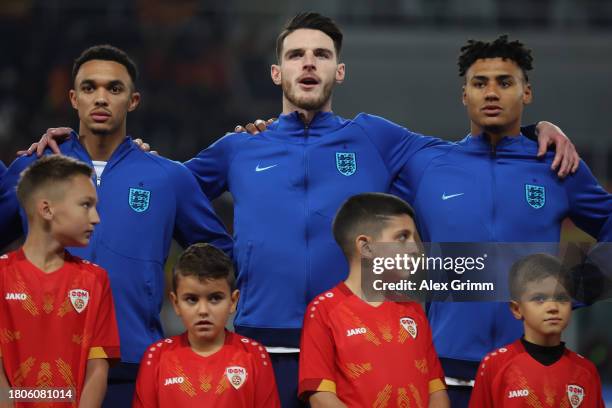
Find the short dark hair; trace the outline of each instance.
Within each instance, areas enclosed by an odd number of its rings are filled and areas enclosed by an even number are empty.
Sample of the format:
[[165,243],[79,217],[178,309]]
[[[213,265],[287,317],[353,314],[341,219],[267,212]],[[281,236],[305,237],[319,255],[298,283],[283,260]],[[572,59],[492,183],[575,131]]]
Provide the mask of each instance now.
[[330,37],[333,41],[337,57],[339,57],[342,46],[343,35],[338,25],[330,18],[314,12],[301,12],[287,22],[278,36],[276,42],[276,53],[279,63],[282,59],[282,51],[284,39],[295,30],[300,29],[312,29],[321,31]]
[[351,197],[344,202],[338,211],[334,219],[332,228],[335,240],[348,258],[353,254],[353,242],[356,237],[361,234],[376,236],[384,229],[389,218],[394,216],[407,215],[414,219],[414,211],[410,205],[401,199],[393,195],[381,193],[362,193]]
[[549,277],[555,278],[564,289],[572,296],[573,294],[573,283],[570,273],[558,258],[552,255],[543,253],[537,253],[525,257],[514,263],[510,270],[509,277],[510,296],[512,300],[519,301],[525,290],[528,283],[540,281]]
[[134,86],[135,86],[139,75],[137,67],[135,63],[125,51],[111,45],[106,44],[102,45],[97,45],[90,47],[83,51],[79,57],[75,59],[72,70],[72,79],[73,85],[80,67],[85,63],[92,60],[98,60],[113,61],[123,65],[127,70]]
[[469,40],[460,50],[461,52],[458,59],[459,75],[464,77],[468,70],[474,63],[477,59],[496,58],[508,59],[515,62],[521,69],[526,81],[528,81],[527,71],[532,70],[533,57],[531,56],[532,51],[524,46],[524,44],[518,41],[508,41],[508,35],[502,35],[492,42],[487,42],[476,40]]
[[18,199],[22,207],[27,209],[33,194],[42,188],[54,184],[65,182],[77,175],[83,175],[91,178],[93,170],[89,165],[73,158],[60,155],[47,155],[35,161],[21,173],[16,190]]
[[205,280],[225,279],[229,286],[231,292],[235,290],[236,286],[234,271],[234,267],[231,259],[223,252],[210,244],[202,243],[196,243],[188,247],[179,257],[173,269],[172,280],[172,290],[176,293],[179,277],[193,276],[197,277],[200,281]]

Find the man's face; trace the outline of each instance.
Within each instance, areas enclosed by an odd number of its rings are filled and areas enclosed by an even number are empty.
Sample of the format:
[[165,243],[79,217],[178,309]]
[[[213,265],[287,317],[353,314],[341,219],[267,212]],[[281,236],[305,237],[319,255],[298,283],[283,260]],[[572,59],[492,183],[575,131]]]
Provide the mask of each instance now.
[[333,40],[322,31],[311,29],[296,29],[284,39],[283,44],[280,65],[272,65],[271,74],[274,84],[282,86],[283,96],[291,105],[291,110],[300,109],[310,111],[331,110],[331,96],[334,83],[340,83],[344,80],[345,65],[338,63],[338,57],[335,50]]
[[133,84],[125,66],[117,62],[102,60],[90,60],[81,65],[75,79],[74,89],[70,91],[70,98],[73,108],[77,110],[81,125],[93,134],[102,135],[114,134],[125,127],[127,113],[135,109],[138,105],[140,98],[139,93],[133,91]]
[[235,311],[238,298],[238,291],[230,292],[230,287],[225,279],[200,280],[195,276],[183,276],[179,274],[176,293],[171,292],[171,298],[175,312],[182,320],[191,339],[204,343],[213,343],[224,329],[229,315]]
[[463,89],[463,103],[467,108],[468,115],[473,125],[477,127],[479,132],[487,130],[513,132],[517,134],[520,128],[521,118],[524,105],[531,103],[532,97],[531,88],[529,84],[525,82],[522,71],[518,65],[513,61],[500,58],[478,59],[466,72],[466,82]]
[[552,336],[559,336],[569,323],[571,312],[571,299],[567,292],[559,283],[555,277],[549,276],[542,280],[527,283],[519,302],[512,301],[511,309],[515,317],[525,321],[525,334],[532,339],[537,339],[543,342],[545,338]]
[[52,234],[64,247],[77,246],[86,246],[96,225],[101,221],[96,209],[97,197],[96,191],[91,179],[84,175],[76,175],[70,179],[53,187],[55,190],[49,194],[48,207],[42,214],[50,222]]

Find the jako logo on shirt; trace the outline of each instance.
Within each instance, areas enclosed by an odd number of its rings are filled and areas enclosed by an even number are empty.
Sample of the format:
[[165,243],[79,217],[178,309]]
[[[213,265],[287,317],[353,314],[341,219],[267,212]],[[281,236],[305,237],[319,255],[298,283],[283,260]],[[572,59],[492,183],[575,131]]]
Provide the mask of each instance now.
[[347,332],[346,336],[349,337],[355,335],[361,334],[365,334],[367,330],[365,329],[367,328],[360,327],[362,328],[358,328],[348,329]]
[[165,386],[173,384],[182,384],[184,381],[184,377],[172,377],[170,378],[166,378],[164,383],[164,387]]
[[513,390],[509,391],[508,398],[525,397],[526,397],[529,395],[529,391],[526,389],[522,389],[520,390]]
[[6,293],[5,298],[5,300],[20,300],[22,301],[27,299],[27,295],[24,293]]
[[247,376],[247,371],[245,368],[238,366],[231,366],[226,368],[226,372],[225,373],[230,383],[235,389],[239,389],[246,382]]

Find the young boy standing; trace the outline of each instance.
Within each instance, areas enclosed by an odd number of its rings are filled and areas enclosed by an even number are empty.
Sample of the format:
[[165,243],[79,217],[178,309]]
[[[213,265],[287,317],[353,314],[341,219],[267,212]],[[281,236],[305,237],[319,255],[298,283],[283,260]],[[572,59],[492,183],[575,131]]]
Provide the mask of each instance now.
[[72,406],[96,407],[101,405],[105,392],[109,365],[108,359],[119,359],[119,340],[111,292],[106,272],[98,266],[69,254],[65,247],[87,246],[95,225],[100,221],[96,208],[97,196],[92,180],[92,169],[84,163],[62,156],[49,156],[40,159],[23,172],[17,187],[17,196],[27,215],[29,227],[27,238],[22,248],[0,257],[0,347],[1,355],[0,384],[11,387],[43,389],[62,388],[50,396],[39,393],[34,395],[40,401],[54,403],[60,398],[73,400]]
[[414,213],[409,205],[397,197],[380,193],[364,193],[349,198],[338,211],[333,224],[334,237],[342,249],[350,265],[350,273],[345,281],[314,299],[308,307],[305,317],[301,345],[299,376],[299,393],[302,398],[308,399],[312,407],[379,406],[449,407],[445,389],[444,376],[433,345],[429,326],[421,306],[414,302],[369,302],[363,299],[361,257],[374,255],[376,243],[388,243],[407,247],[419,240],[413,219]]
[[499,407],[536,407],[603,408],[601,384],[597,370],[589,360],[566,348],[561,339],[562,333],[569,323],[572,307],[571,297],[572,287],[570,276],[556,257],[545,254],[534,254],[521,259],[510,270],[511,311],[515,318],[523,321],[524,336],[513,343],[489,353],[480,364],[470,402],[470,407],[476,408]]
[[145,353],[139,370],[133,407],[189,407],[197,405],[227,407],[280,407],[274,375],[268,353],[261,344],[226,330],[225,325],[230,314],[235,312],[239,294],[236,287],[232,261],[222,252],[209,244],[193,244],[179,258],[173,272],[173,289],[170,295],[175,312],[182,319],[187,331],[181,335],[166,339],[151,345]]

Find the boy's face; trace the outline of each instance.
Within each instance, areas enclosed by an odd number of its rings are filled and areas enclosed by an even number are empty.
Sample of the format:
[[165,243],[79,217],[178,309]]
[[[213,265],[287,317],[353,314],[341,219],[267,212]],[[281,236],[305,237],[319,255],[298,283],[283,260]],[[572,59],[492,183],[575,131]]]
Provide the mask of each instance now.
[[230,292],[229,283],[224,279],[201,280],[194,276],[182,276],[178,273],[176,293],[170,293],[173,306],[176,313],[182,320],[191,338],[203,342],[214,342],[224,329],[230,314],[235,312],[239,291]]
[[272,65],[271,74],[274,84],[282,86],[283,97],[290,102],[293,107],[310,111],[321,110],[326,110],[329,106],[333,87],[335,83],[341,83],[344,78],[345,66],[338,61],[333,40],[326,34],[319,30],[309,29],[296,29],[284,39],[283,44],[280,65]]
[[542,280],[527,283],[520,300],[511,302],[511,309],[514,316],[518,319],[524,320],[525,332],[526,338],[541,341],[546,344],[545,339],[552,337],[560,337],[561,333],[568,326],[570,319],[572,306],[570,297],[567,292],[559,283],[555,277],[549,276]]
[[84,175],[77,175],[64,182],[52,188],[55,190],[47,194],[48,199],[43,198],[39,203],[39,213],[50,223],[51,233],[64,247],[75,246],[86,246],[96,225],[101,221],[96,209],[97,197],[96,191],[91,179]]
[[467,71],[465,76],[466,82],[463,88],[463,103],[467,108],[468,115],[472,123],[481,131],[492,128],[510,132],[518,132],[524,105],[531,103],[532,97],[531,88],[529,84],[525,82],[523,72],[513,60],[498,58],[477,59]]
[[139,93],[133,91],[133,84],[125,66],[115,61],[99,60],[90,60],[80,66],[75,79],[74,89],[70,91],[70,98],[73,108],[77,110],[81,125],[94,134],[104,135],[113,134],[125,126],[127,113],[133,110],[138,106],[140,99]]

